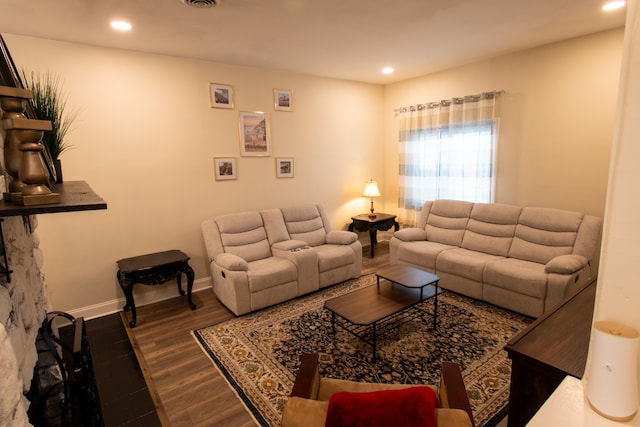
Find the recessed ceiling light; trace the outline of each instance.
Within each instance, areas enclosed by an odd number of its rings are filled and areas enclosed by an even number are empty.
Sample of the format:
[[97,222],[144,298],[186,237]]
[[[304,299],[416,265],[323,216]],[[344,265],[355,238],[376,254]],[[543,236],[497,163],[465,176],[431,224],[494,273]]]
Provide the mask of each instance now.
[[382,73],[386,75],[389,75],[393,73],[394,71],[395,70],[391,67],[386,67],[382,69]]
[[617,0],[619,1],[612,1],[605,4],[602,8],[602,10],[606,11],[610,11],[619,9],[625,6],[626,5],[626,1],[622,0]]
[[111,22],[111,27],[116,30],[121,31],[128,31],[132,29],[132,25],[129,22],[120,20],[115,20]]

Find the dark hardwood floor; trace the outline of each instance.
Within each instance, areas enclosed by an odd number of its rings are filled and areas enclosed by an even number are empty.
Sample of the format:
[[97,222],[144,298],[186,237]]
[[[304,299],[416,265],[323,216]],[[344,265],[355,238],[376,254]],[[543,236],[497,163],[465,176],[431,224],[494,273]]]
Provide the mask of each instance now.
[[[133,329],[125,327],[147,383],[149,392],[155,404],[157,416],[163,426],[181,427],[186,426],[249,427],[257,425],[235,394],[204,353],[191,335],[192,330],[214,324],[235,317],[216,298],[211,289],[193,293],[193,301],[197,306],[195,312],[189,309],[184,296],[137,308],[137,326]],[[363,250],[363,275],[374,272],[378,267],[389,263],[389,251],[387,242],[382,242],[377,246],[375,258],[371,259],[368,245]],[[131,420],[126,426],[147,426],[141,421]]]
[[161,427],[161,423],[153,400],[134,351],[130,342],[124,325],[119,314],[115,314],[87,321],[86,328],[102,411],[105,426],[129,426]]

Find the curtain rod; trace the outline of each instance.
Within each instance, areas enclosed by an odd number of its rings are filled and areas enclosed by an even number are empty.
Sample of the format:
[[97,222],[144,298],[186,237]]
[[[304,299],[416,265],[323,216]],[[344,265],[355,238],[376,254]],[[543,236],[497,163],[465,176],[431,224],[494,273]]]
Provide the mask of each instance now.
[[420,104],[406,106],[394,109],[393,112],[397,114],[409,111],[421,110],[428,108],[434,108],[438,106],[447,106],[451,104],[460,104],[466,102],[476,102],[482,99],[491,99],[496,98],[505,93],[505,90],[495,90],[493,91],[485,92],[478,94],[470,95],[466,95],[462,97],[455,97],[448,99]]

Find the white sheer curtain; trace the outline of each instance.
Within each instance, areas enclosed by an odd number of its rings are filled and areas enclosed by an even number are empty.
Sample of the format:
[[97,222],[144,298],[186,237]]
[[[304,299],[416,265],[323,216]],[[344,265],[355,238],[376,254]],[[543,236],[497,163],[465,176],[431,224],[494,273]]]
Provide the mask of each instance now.
[[399,112],[399,151],[400,155],[399,174],[399,220],[407,225],[415,224],[417,214],[426,200],[451,199],[478,202],[492,202],[494,196],[495,156],[497,144],[497,120],[495,116],[497,92],[489,92],[482,94],[402,108]]

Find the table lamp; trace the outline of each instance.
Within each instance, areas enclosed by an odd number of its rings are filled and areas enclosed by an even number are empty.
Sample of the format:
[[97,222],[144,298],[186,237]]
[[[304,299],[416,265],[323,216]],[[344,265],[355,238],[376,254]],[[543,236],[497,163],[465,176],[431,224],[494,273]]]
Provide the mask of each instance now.
[[368,216],[372,219],[376,218],[376,214],[374,212],[374,207],[373,198],[381,196],[376,181],[372,179],[366,182],[365,188],[363,192],[363,196],[371,198],[370,212]]

